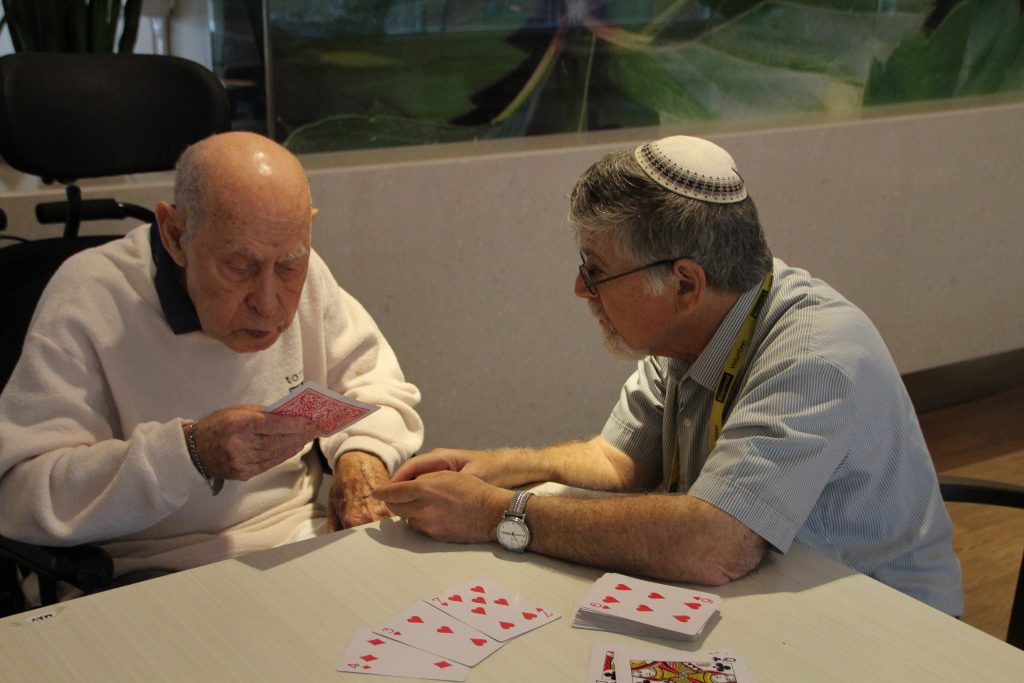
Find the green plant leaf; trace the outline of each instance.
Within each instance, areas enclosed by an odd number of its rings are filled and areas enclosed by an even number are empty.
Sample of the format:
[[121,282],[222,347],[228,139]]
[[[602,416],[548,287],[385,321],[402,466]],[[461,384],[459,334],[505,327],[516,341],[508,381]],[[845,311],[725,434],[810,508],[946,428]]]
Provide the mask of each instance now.
[[89,40],[89,52],[109,52],[108,42],[112,47],[113,39],[108,35],[109,31],[107,20],[109,8],[109,0],[88,0]]
[[956,95],[982,95],[996,92],[1021,89],[1024,84],[1024,15],[1020,14],[1018,4],[1012,0],[987,0],[976,5],[970,34],[965,49],[963,71],[956,91]]
[[504,41],[505,33],[468,32],[464,33],[396,35],[348,38],[335,41],[302,41],[300,49],[290,52],[285,47],[276,50],[276,71],[280,79],[292,79],[301,82],[308,98],[326,90],[342,90],[349,98],[369,104],[375,100],[385,102],[408,117],[445,121],[463,116],[474,109],[473,94],[498,80],[521,64],[527,55]]
[[715,119],[713,112],[703,106],[684,88],[679,85],[674,77],[674,73],[665,58],[659,59],[645,52],[620,51],[610,63],[610,74],[612,79],[619,84],[624,94],[631,99],[641,102],[654,111],[668,113],[675,117],[687,119]]
[[612,50],[609,71],[610,80],[625,93],[655,111],[663,122],[712,118],[733,119],[849,110],[860,106],[863,82],[868,76],[873,59],[888,54],[908,30],[921,24],[924,5],[915,0],[905,3],[910,12],[877,13],[862,0],[809,0],[802,3],[770,0],[708,30],[694,40],[656,43]]
[[124,9],[124,16],[122,33],[118,45],[118,53],[129,53],[133,51],[137,38],[139,21],[141,16],[142,0],[125,0]]
[[474,97],[510,75],[530,59],[533,53],[509,41],[513,36],[549,6],[547,0],[523,0],[513,3],[451,2],[447,0],[349,0],[345,3],[283,13],[272,24],[276,81],[289,97],[275,87],[279,116],[288,124],[300,124],[359,106],[366,112],[379,104],[406,117],[440,122],[466,118],[481,105]]
[[816,72],[859,85],[864,84],[873,58],[888,54],[907,31],[919,27],[923,18],[923,12],[897,12],[855,11],[856,0],[844,2],[802,4],[780,1],[763,2],[742,16],[713,30],[698,40],[702,45],[722,52],[732,57],[750,61],[756,64],[802,72]]
[[67,32],[65,43],[67,51],[78,52],[86,52],[89,48],[89,39],[87,30],[88,24],[88,9],[86,3],[75,0],[67,4]]
[[1024,22],[1015,0],[967,0],[953,9],[938,28],[929,37],[921,30],[910,32],[884,62],[875,61],[865,88],[863,103],[869,105],[929,100],[967,95],[978,95],[1024,88]]
[[864,105],[875,105],[952,97],[959,76],[968,32],[966,22],[953,21],[965,6],[961,5],[953,10],[936,32],[927,38],[922,31],[915,31],[907,35],[898,45],[886,61],[873,63],[864,93],[863,101]]
[[64,43],[64,36],[65,28],[63,20],[63,12],[58,0],[38,0],[35,4],[29,3],[29,7],[26,11],[32,14],[29,30],[23,32],[22,38],[25,44],[25,49],[31,51],[48,51],[59,50]]
[[142,0],[3,0],[4,18],[9,28],[15,51],[49,51],[53,52],[112,51],[114,40],[123,1],[125,10],[121,44],[130,51],[137,35]]
[[289,135],[284,143],[287,148],[296,153],[398,146],[463,141],[486,138],[501,137],[506,130],[502,125],[461,126],[389,115],[370,116],[343,114],[325,118],[298,128]]

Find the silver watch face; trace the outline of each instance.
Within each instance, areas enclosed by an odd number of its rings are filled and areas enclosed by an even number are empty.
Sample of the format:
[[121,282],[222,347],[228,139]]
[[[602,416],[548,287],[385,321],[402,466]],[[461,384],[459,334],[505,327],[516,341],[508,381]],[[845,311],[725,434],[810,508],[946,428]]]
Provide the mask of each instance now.
[[528,528],[524,522],[518,519],[512,518],[507,518],[498,523],[497,530],[497,539],[502,546],[511,550],[521,551],[525,549],[530,540],[530,533]]

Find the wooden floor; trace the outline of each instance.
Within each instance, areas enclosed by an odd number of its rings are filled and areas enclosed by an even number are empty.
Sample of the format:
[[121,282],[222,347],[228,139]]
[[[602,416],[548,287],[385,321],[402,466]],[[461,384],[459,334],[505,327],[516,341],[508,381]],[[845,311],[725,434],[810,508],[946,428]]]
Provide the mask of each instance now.
[[[920,423],[939,473],[989,479],[1024,485],[1024,387],[999,395],[920,415]],[[965,610],[964,621],[1000,639],[1005,638],[1011,601],[1024,546],[1024,511],[961,503],[947,504],[954,526],[954,547],[960,559],[964,576]]]

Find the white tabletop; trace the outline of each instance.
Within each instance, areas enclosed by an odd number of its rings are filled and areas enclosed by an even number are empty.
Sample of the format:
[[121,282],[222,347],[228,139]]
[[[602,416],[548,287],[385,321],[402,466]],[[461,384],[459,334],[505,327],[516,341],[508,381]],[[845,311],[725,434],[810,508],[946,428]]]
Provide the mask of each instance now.
[[[215,564],[0,620],[0,681],[168,680],[173,681],[381,681],[398,679],[337,672],[335,668],[356,628],[375,626],[413,602],[468,579],[490,578],[560,613],[563,618],[511,641],[470,671],[467,681],[583,681],[592,645],[599,642],[653,644],[687,650],[728,649],[744,657],[761,683],[777,681],[921,681],[968,680],[975,674],[993,674],[995,680],[1024,680],[1024,653],[881,584],[796,545],[785,557],[773,553],[756,573],[714,591],[724,596],[719,616],[700,641],[639,640],[618,634],[571,628],[574,596],[603,572],[530,554],[517,555],[492,544],[464,546],[436,543],[394,521],[386,521]],[[53,610],[54,617],[30,624],[29,617]]]

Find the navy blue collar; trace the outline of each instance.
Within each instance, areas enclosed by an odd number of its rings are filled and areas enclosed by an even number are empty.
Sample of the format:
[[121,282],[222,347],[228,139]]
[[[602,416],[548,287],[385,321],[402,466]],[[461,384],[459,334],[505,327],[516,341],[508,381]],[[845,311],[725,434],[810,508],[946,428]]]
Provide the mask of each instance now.
[[151,252],[156,268],[154,279],[155,288],[164,314],[173,332],[178,335],[202,330],[196,310],[186,291],[179,281],[177,265],[163,246],[157,226],[155,222],[150,227]]

